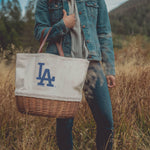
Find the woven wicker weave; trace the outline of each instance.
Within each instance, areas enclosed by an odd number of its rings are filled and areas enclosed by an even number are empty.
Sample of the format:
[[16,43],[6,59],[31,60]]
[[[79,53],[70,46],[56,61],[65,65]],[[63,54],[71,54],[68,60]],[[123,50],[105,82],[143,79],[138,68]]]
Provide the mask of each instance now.
[[61,118],[69,118],[74,117],[78,110],[80,102],[71,102],[51,100],[36,98],[26,97],[20,96],[16,96],[16,101],[18,109],[21,113],[25,113],[33,115],[42,116],[52,117]]
[[[77,112],[79,108],[80,102],[73,101],[75,102],[69,101],[63,101],[51,100],[38,98],[28,97],[20,96],[16,96],[16,101],[18,109],[21,113],[25,113],[33,115],[42,116],[52,117],[59,118],[69,118],[74,117]],[[52,27],[51,27],[46,35],[44,39],[43,38],[44,32],[46,28],[42,31],[41,40],[40,49],[39,47],[38,53],[41,53],[43,48],[45,44],[49,34],[50,34]],[[56,45],[60,56],[64,56],[64,53],[62,48],[62,44],[56,42]]]

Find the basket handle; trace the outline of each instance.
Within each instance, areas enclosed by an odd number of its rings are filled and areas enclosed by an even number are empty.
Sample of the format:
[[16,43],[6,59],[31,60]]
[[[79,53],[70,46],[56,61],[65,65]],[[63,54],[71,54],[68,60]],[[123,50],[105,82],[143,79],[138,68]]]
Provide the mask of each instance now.
[[[41,49],[43,48],[50,33],[52,29],[52,27],[50,27],[50,28],[43,41],[44,32],[46,28],[43,29],[40,41],[40,47],[38,51],[38,53],[40,53],[44,50]],[[56,42],[56,46],[58,50],[58,52],[60,56],[64,56],[64,53],[62,47],[62,38],[60,43]]]

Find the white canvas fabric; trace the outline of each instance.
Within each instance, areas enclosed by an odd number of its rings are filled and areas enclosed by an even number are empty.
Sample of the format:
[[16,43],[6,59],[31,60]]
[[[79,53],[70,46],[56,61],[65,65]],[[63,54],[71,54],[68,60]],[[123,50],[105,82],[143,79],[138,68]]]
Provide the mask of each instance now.
[[15,95],[18,96],[23,96],[39,98],[54,100],[67,101],[81,101],[82,97],[82,90],[86,76],[87,71],[89,63],[88,60],[84,59],[73,58],[63,57],[51,54],[41,53],[37,53],[39,54],[17,54],[16,67],[16,84]]

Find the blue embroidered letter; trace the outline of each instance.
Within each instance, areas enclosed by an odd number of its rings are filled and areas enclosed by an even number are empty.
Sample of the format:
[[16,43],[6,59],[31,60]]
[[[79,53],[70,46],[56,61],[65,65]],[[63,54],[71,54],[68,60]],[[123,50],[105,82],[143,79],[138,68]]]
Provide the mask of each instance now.
[[39,77],[35,78],[37,79],[41,79],[42,67],[42,66],[46,64],[44,63],[37,63],[40,65],[39,72]]
[[[52,77],[51,79],[50,70],[49,69],[45,69],[43,75],[42,74],[42,66],[46,64],[43,63],[37,63],[40,65],[39,70],[39,75],[36,79],[40,80],[41,81],[37,84],[40,85],[44,86],[46,84],[42,83],[44,82],[44,80],[48,81],[48,82],[47,86],[54,87],[54,84],[53,86],[52,81],[55,81],[55,77]],[[46,78],[46,76],[47,76],[47,77]]]

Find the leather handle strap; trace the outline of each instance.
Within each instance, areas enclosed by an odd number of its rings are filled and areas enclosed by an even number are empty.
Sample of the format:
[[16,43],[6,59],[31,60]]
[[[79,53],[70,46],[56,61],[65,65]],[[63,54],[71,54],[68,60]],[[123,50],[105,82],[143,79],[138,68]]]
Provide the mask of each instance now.
[[40,41],[40,46],[42,44],[44,33],[46,29],[45,27],[42,31]]
[[[50,33],[52,29],[52,27],[50,27],[50,28],[43,41],[44,31],[47,29],[45,28],[43,29],[40,41],[40,47],[38,51],[38,53],[40,53],[44,50],[41,49],[43,48]],[[58,52],[60,56],[64,56],[64,53],[62,47],[62,40],[61,38],[61,43],[56,42],[56,46],[58,50]]]
[[60,56],[64,56],[64,54],[62,46],[62,38],[60,43],[56,42],[56,46],[58,50],[58,52]]

